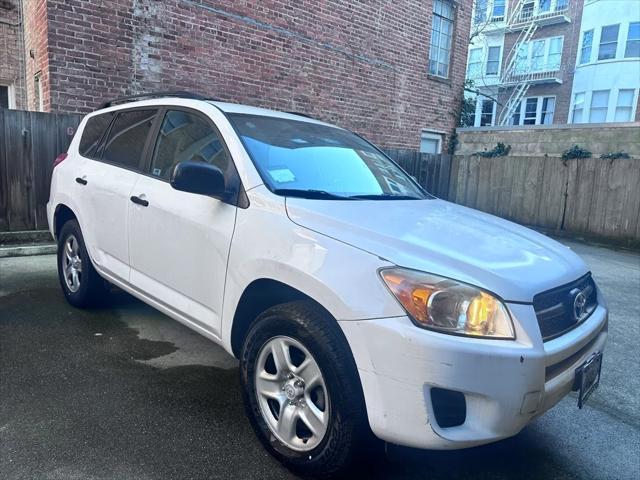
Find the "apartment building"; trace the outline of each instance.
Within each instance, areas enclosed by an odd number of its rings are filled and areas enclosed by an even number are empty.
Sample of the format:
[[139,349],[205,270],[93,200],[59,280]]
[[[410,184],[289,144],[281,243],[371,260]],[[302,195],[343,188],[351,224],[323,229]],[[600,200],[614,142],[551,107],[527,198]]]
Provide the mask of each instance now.
[[10,0],[0,0],[0,108],[25,108],[25,94],[24,47],[22,31],[22,13],[17,2]]
[[640,87],[640,53],[636,45],[640,45],[640,0],[475,0],[467,69],[467,79],[473,82],[475,93],[467,92],[467,96],[475,99],[474,127],[518,125],[540,125],[593,122],[633,121],[640,113],[638,107],[638,91]]

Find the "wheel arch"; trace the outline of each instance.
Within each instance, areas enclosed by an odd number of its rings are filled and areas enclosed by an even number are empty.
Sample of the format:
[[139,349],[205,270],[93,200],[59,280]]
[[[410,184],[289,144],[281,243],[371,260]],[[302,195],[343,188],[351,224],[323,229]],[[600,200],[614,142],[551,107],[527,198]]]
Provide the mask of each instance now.
[[68,221],[73,219],[78,220],[78,218],[74,211],[68,206],[63,203],[59,203],[56,207],[54,213],[54,236],[57,240],[58,235],[64,224]]
[[318,301],[298,289],[280,281],[269,278],[261,278],[253,281],[245,288],[237,304],[233,318],[230,341],[232,353],[239,358],[244,340],[252,324],[260,314],[273,306],[294,301],[308,300],[321,309],[331,318],[335,321],[335,317]]

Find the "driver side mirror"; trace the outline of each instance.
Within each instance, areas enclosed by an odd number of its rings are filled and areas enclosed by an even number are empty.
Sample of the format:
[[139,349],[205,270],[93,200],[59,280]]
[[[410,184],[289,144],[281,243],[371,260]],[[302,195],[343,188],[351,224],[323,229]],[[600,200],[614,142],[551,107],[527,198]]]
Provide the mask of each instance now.
[[175,189],[181,191],[208,196],[220,199],[224,199],[226,195],[225,186],[225,180],[223,172],[217,167],[207,163],[194,161],[185,161],[179,163],[175,166],[171,176],[170,185]]

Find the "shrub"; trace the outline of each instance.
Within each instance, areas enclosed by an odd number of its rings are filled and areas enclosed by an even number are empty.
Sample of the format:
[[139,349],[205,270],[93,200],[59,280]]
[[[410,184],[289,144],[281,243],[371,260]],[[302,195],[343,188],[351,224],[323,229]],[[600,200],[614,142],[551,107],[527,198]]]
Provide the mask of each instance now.
[[500,141],[493,149],[488,151],[478,152],[476,154],[482,157],[496,157],[507,156],[511,149],[511,145],[504,146],[506,145]]
[[589,158],[593,155],[591,152],[577,145],[575,145],[570,148],[564,151],[562,155],[562,160],[576,159],[581,158]]
[[611,152],[606,154],[602,154],[599,158],[607,160],[626,159],[630,159],[631,158],[629,154],[623,151],[619,151],[615,152]]

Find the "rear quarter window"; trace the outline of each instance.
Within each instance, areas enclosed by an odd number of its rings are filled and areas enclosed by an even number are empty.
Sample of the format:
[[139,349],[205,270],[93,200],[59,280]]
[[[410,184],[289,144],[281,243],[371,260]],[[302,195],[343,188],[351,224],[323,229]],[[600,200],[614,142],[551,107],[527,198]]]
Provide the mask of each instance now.
[[95,157],[101,140],[103,137],[114,116],[113,112],[97,115],[96,115],[88,119],[82,134],[79,147],[79,152],[82,156],[89,157]]

